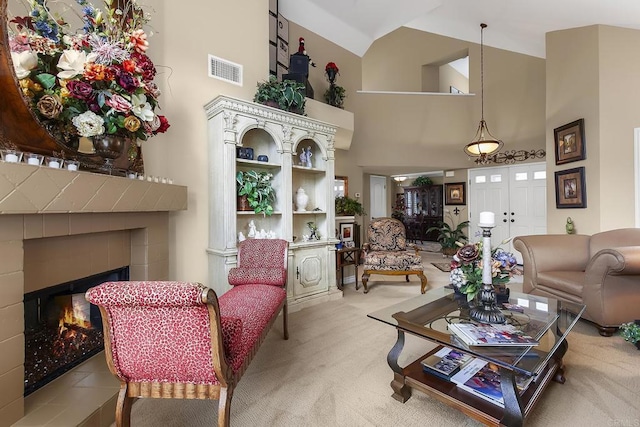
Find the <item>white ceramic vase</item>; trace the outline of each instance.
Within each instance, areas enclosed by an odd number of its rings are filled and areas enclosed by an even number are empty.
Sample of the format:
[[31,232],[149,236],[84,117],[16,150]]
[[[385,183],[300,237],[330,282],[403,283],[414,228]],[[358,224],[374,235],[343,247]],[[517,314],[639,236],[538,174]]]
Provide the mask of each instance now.
[[306,212],[306,208],[308,204],[309,200],[309,196],[308,196],[303,188],[299,188],[296,193],[296,199],[295,197],[296,207],[296,211],[299,212]]

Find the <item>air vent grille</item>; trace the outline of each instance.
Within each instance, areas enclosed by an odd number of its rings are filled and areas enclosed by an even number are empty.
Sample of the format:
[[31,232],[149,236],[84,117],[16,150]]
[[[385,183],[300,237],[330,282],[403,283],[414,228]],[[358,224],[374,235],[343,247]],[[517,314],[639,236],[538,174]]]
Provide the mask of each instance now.
[[242,86],[243,74],[243,66],[212,55],[209,55],[209,67],[208,76],[232,83],[237,85]]

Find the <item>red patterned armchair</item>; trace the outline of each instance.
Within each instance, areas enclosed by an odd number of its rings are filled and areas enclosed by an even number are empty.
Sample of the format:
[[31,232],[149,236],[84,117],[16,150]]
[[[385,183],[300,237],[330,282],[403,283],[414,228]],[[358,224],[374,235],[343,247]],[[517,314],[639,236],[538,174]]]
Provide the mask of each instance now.
[[392,218],[377,218],[370,223],[368,231],[368,242],[363,245],[364,257],[364,272],[362,276],[362,281],[364,288],[364,293],[368,292],[367,282],[371,274],[388,275],[405,275],[407,283],[410,275],[417,275],[421,281],[421,293],[426,293],[427,280],[417,246],[406,243],[405,227],[399,220]]
[[[235,388],[280,311],[283,310],[283,334],[288,339],[286,308],[286,241],[266,240],[260,244],[242,243],[238,258],[248,262],[256,254],[255,250],[261,247],[259,265],[266,259],[272,260],[271,267],[258,267],[262,272],[234,272],[234,287],[218,298],[214,291],[198,283],[157,281],[135,282],[106,282],[86,292],[86,299],[99,307],[102,315],[105,339],[105,353],[110,371],[121,381],[121,387],[116,408],[116,423],[118,427],[130,425],[131,406],[134,398],[219,399],[218,426],[228,426],[231,400]],[[241,284],[237,277],[244,277]]]

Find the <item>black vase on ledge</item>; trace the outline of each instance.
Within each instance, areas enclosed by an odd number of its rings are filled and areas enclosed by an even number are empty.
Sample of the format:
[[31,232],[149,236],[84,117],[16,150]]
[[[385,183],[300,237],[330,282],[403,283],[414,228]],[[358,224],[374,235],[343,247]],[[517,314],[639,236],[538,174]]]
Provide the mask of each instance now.
[[113,161],[121,156],[127,146],[127,142],[131,142],[130,138],[125,136],[117,135],[104,134],[91,137],[95,153],[96,154],[104,159],[105,161],[102,169],[110,172],[113,167]]

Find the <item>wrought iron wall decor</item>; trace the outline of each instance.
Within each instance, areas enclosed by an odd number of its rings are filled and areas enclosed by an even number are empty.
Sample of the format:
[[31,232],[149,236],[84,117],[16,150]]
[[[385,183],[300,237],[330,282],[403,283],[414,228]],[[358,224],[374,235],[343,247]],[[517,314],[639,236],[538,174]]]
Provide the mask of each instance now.
[[492,163],[501,164],[511,164],[537,158],[542,159],[546,157],[546,151],[542,148],[537,150],[511,150],[484,157],[477,158],[474,162],[481,165]]

